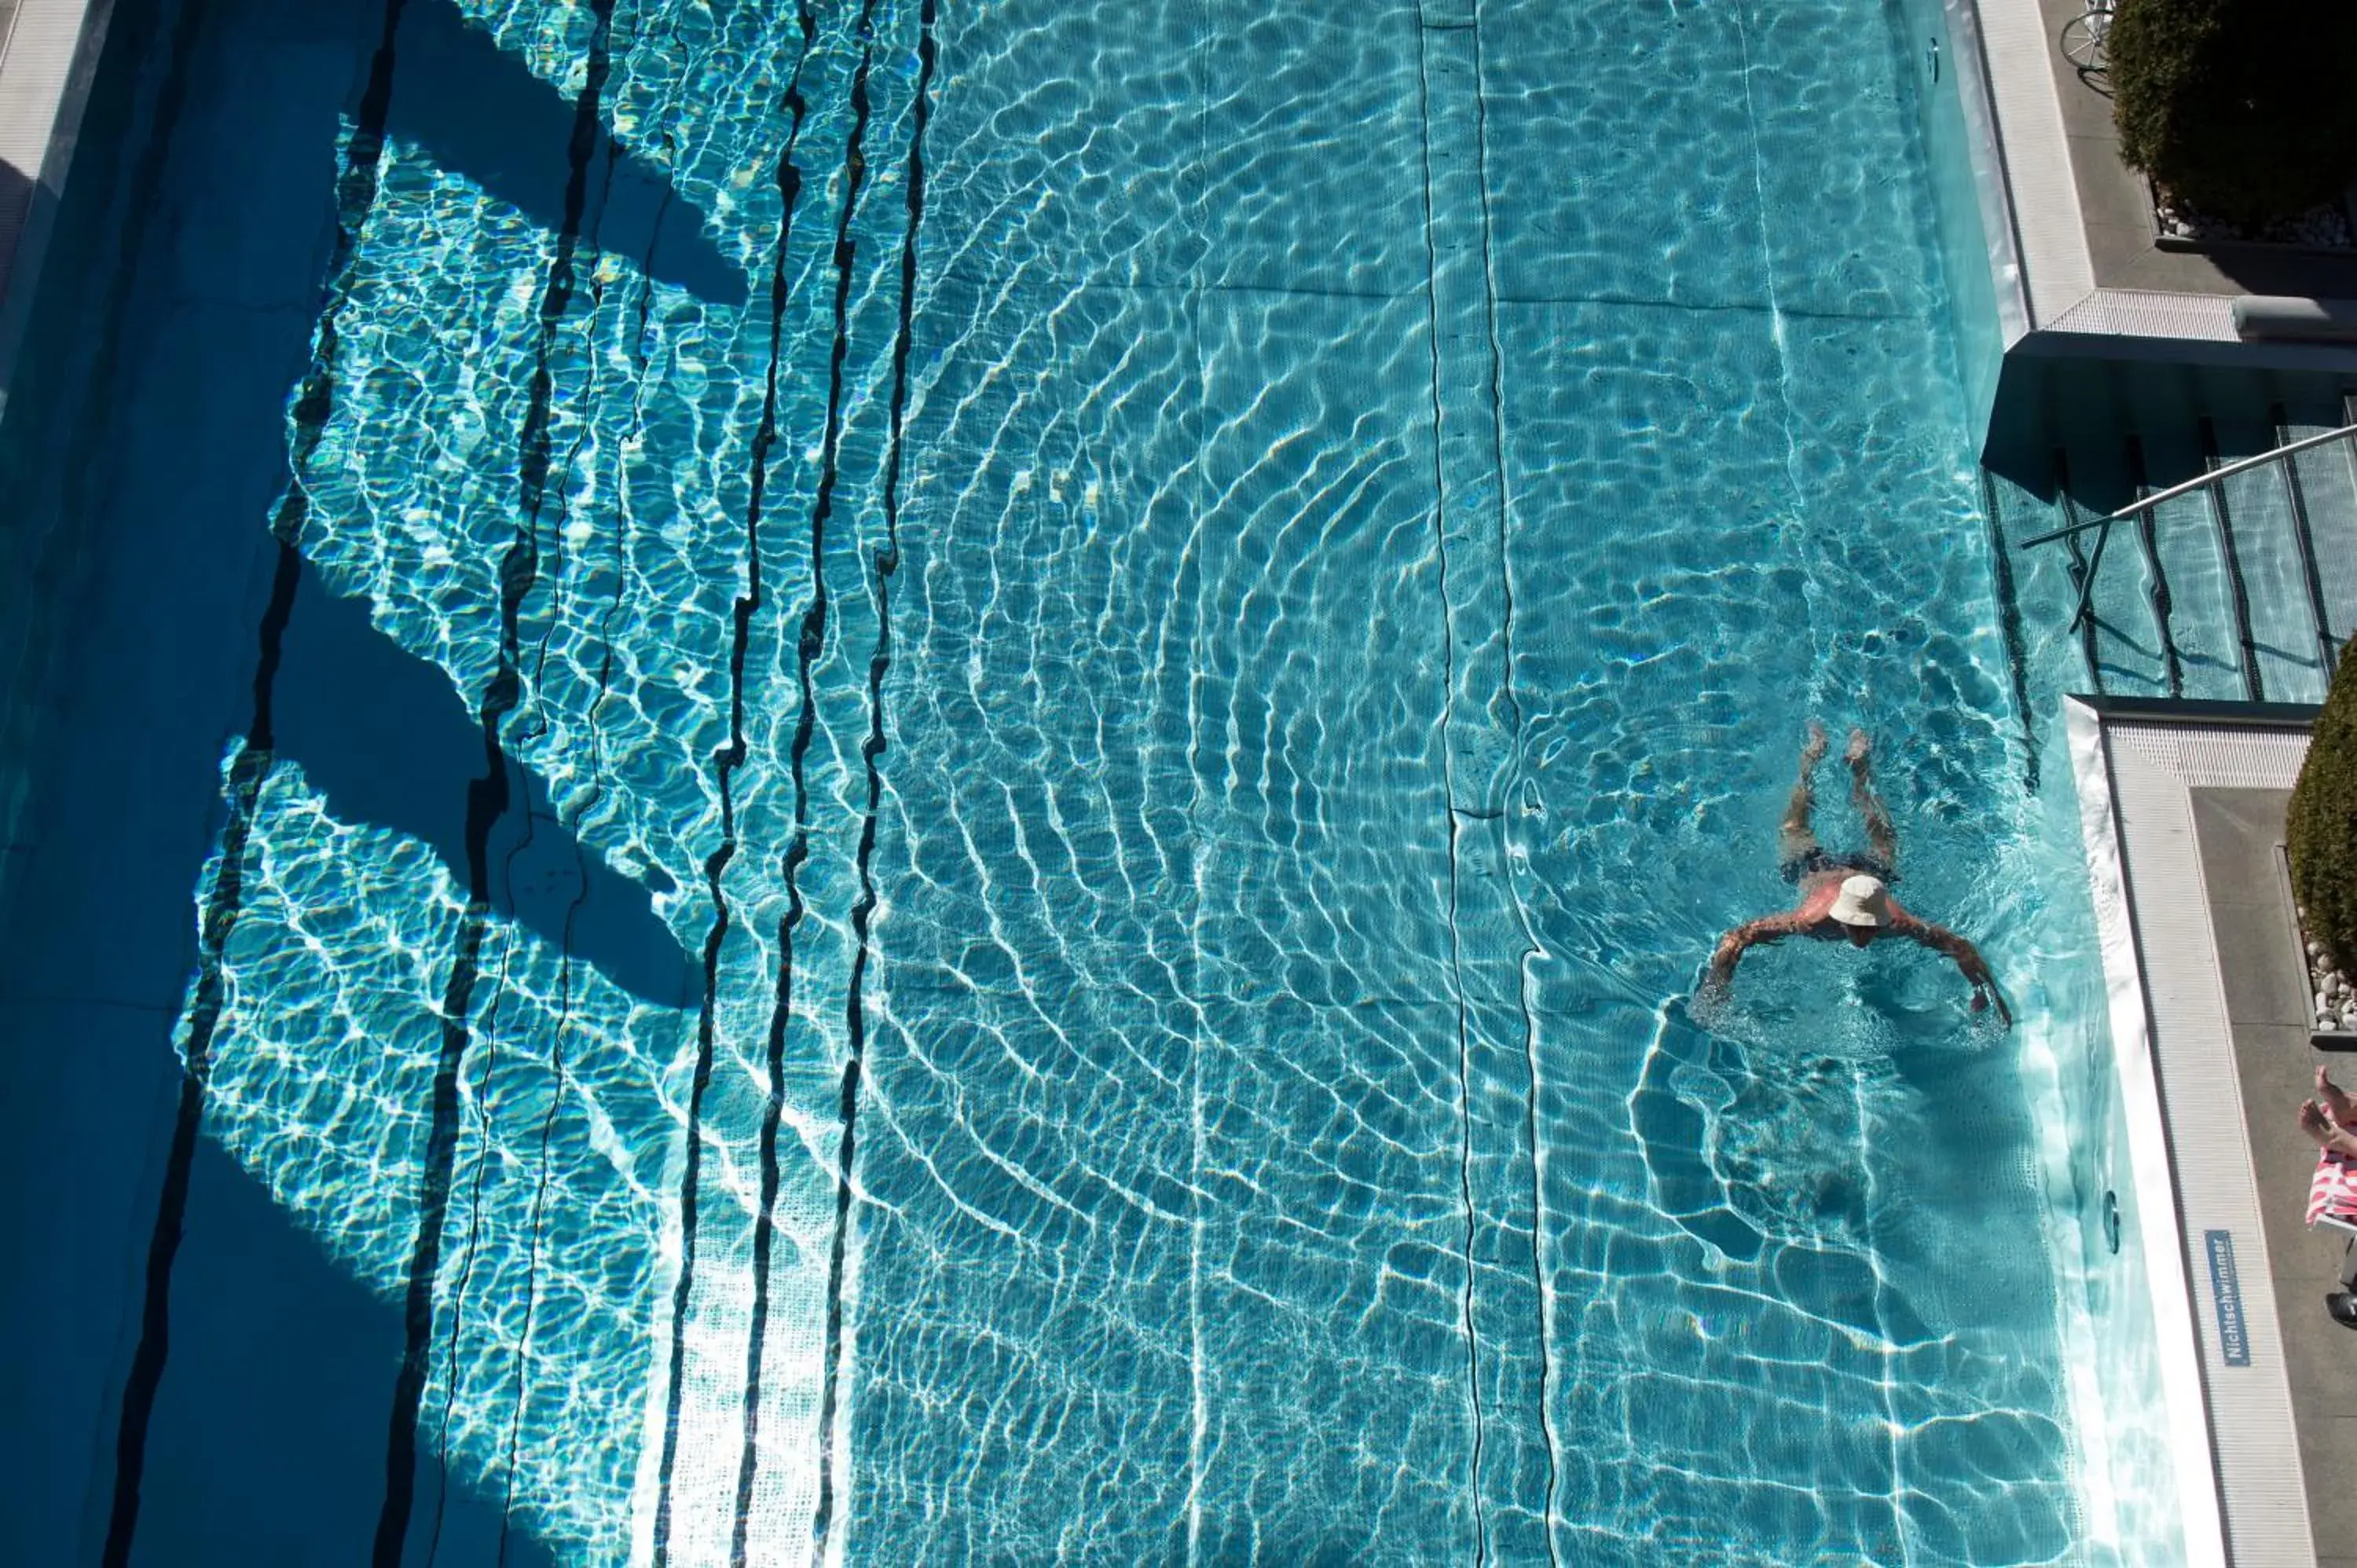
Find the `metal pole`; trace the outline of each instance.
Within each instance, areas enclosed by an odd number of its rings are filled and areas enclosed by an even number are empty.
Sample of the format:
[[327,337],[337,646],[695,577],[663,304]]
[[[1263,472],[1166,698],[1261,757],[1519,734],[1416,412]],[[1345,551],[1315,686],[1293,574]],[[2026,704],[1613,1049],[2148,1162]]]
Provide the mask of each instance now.
[[2084,521],[2024,541],[2019,547],[2025,549],[2074,533],[2124,521],[2190,491],[2215,484],[2227,478],[2304,450],[2357,435],[2357,424],[2301,440],[2202,474],[2135,502],[2105,517]]

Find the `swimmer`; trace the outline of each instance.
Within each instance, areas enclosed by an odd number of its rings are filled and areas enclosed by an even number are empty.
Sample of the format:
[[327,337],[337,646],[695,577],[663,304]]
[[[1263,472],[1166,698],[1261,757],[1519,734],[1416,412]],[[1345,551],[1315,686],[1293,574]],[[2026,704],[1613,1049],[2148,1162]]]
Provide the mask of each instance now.
[[1798,904],[1787,912],[1753,920],[1725,934],[1713,954],[1700,999],[1707,1004],[1725,997],[1742,953],[1752,946],[1797,936],[1821,940],[1846,940],[1861,949],[1881,937],[1910,940],[1951,958],[1973,987],[1971,1007],[1976,1013],[1994,1004],[1998,1019],[2009,1028],[2011,1014],[1986,962],[1969,940],[1915,917],[1889,896],[1889,884],[1896,879],[1897,850],[1891,819],[1870,782],[1870,745],[1863,729],[1852,731],[1845,757],[1852,774],[1852,797],[1864,821],[1868,843],[1866,852],[1827,852],[1812,832],[1813,772],[1829,749],[1824,726],[1812,718],[1801,755],[1800,776],[1781,826],[1779,858],[1781,873],[1799,889]]

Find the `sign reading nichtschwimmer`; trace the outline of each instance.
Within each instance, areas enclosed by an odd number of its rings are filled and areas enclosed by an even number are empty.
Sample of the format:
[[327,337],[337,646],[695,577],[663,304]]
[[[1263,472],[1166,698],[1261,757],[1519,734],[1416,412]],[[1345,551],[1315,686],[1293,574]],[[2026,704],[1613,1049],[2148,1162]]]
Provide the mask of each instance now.
[[2224,1230],[2207,1230],[2204,1234],[2222,1363],[2233,1368],[2250,1366],[2250,1348],[2231,1234]]

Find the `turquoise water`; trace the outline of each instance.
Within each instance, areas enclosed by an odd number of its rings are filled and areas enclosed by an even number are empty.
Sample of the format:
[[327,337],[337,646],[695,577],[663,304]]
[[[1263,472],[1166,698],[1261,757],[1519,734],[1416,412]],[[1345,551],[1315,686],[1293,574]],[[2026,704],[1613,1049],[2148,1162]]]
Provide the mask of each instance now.
[[[187,694],[142,676],[191,800],[160,922],[171,1042],[191,1071],[126,1138],[159,1178],[123,1199],[125,1294],[74,1539],[151,1562],[441,1561],[2054,1563],[2092,1558],[2046,1203],[2038,931],[2062,865],[2025,785],[1916,124],[1917,42],[1871,0],[1752,4],[727,4],[442,0],[131,8],[110,68],[144,85],[113,146],[156,211],[123,398],[91,415],[147,460],[76,505],[140,529],[181,509],[230,542],[178,595]],[[1760,951],[1710,1031],[1684,1005],[1717,933],[1781,901],[1773,833],[1805,716],[1873,735],[1912,907],[1983,941],[2024,1016],[2011,1036],[1970,1016],[1955,973],[1921,951]],[[206,1500],[283,1445],[294,1503],[262,1522]],[[245,1337],[299,1299],[298,1375],[252,1376]],[[1833,766],[1820,779],[1828,840],[1857,832]],[[169,1060],[159,1021],[124,1059]]]

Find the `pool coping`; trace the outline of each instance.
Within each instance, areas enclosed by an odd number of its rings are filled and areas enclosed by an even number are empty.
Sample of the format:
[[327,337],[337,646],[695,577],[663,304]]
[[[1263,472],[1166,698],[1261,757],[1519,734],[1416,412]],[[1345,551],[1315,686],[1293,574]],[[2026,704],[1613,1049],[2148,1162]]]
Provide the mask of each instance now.
[[2014,291],[2026,309],[2027,322],[2003,326],[2007,358],[2079,357],[2296,371],[2357,371],[2357,344],[2244,340],[2233,328],[2233,302],[2244,293],[2333,296],[2357,288],[2357,258],[2270,259],[2262,277],[2239,282],[2217,256],[2163,251],[2146,216],[2131,222],[2138,177],[2122,165],[2100,95],[2061,57],[2058,23],[2081,10],[2079,0],[1955,0],[1977,12],[1977,48],[1967,54],[1956,81],[1971,113],[1985,113],[1996,127],[1994,156],[1977,159],[1972,173],[1985,209],[2001,210],[2010,243],[1991,250],[2012,250],[2018,273],[1996,278],[2000,295]]
[[2196,789],[2289,789],[2304,758],[2314,709],[2291,704],[2150,703],[2072,696],[2063,705],[2107,992],[2116,1079],[2123,1106],[2143,1254],[2147,1263],[2163,1396],[2189,1564],[2255,1563],[2312,1565],[2318,1563],[2283,1332],[2201,851],[2194,831]]
[[69,177],[82,117],[112,16],[114,0],[17,0],[0,40],[0,414],[4,414],[55,218]]

